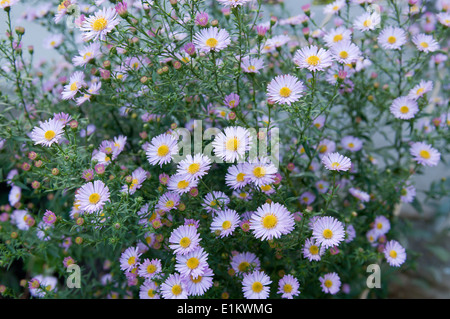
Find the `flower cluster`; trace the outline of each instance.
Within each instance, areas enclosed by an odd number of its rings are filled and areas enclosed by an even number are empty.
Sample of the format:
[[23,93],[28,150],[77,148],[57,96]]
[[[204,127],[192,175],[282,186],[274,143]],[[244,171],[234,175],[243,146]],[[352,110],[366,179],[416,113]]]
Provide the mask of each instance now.
[[[61,60],[34,63],[34,47],[22,48],[28,33],[12,21],[11,11],[18,9],[18,0],[0,1],[7,28],[6,39],[0,39],[0,81],[7,88],[0,95],[0,186],[5,196],[0,196],[0,278],[16,278],[8,269],[25,264],[28,280],[1,289],[2,294],[16,298],[27,292],[33,298],[138,298],[142,299],[231,298],[263,299],[288,298],[360,297],[366,281],[365,265],[377,263],[401,271],[409,268],[416,255],[407,240],[408,231],[399,213],[402,202],[422,211],[420,193],[428,198],[441,199],[450,194],[444,166],[449,150],[448,44],[450,7],[447,0],[437,0],[435,6],[424,1],[337,0],[323,6],[304,6],[290,17],[277,1],[236,0],[174,1],[88,1],[86,5],[75,0],[47,3],[25,9],[22,18],[31,23],[39,23],[50,30],[42,49],[53,51]],[[83,289],[70,289],[60,284],[70,268],[79,267]],[[428,191],[415,186],[420,175],[431,169],[442,173]]]

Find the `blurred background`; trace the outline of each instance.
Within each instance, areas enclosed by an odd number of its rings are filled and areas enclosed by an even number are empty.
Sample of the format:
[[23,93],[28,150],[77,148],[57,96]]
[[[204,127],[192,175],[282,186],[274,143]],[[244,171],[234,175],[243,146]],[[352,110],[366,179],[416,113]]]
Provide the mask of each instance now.
[[[424,192],[429,190],[433,182],[446,177],[446,188],[450,190],[450,174],[447,163],[450,159],[447,155],[441,162],[439,166],[427,169],[423,175],[414,178],[418,198],[422,205],[412,205],[406,204],[401,206],[399,215],[403,222],[414,231],[400,240],[408,248],[418,253],[417,258],[416,269],[400,272],[389,288],[389,298],[450,298],[450,198],[445,198],[441,200],[426,199]],[[26,31],[22,46],[25,50],[31,44],[34,48],[35,55],[34,62],[38,63],[44,60],[49,61],[57,61],[61,59],[56,50],[45,48],[43,44],[53,32],[35,22],[27,20],[25,14],[29,9],[41,5],[44,1],[22,0],[21,4],[15,5],[12,11],[13,26],[23,26]],[[310,0],[284,0],[285,11],[294,16],[302,13],[302,6],[311,2]],[[332,1],[312,1],[311,9],[316,21],[322,21],[324,17],[322,12],[324,4]],[[5,35],[6,27],[5,20],[0,22],[0,33]],[[429,10],[434,11],[433,1],[429,1]],[[268,17],[279,12],[278,7],[276,12],[266,12]],[[383,4],[383,0],[377,3]]]

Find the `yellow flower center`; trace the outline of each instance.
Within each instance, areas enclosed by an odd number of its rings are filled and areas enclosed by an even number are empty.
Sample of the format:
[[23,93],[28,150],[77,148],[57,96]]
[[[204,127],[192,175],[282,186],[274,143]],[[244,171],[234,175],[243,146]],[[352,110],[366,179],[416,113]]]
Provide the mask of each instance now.
[[215,38],[210,38],[206,41],[206,45],[210,47],[211,48],[215,48],[217,46],[218,42]]
[[289,97],[291,95],[292,91],[287,87],[282,87],[279,92],[280,96],[284,97],[285,98]]
[[88,199],[91,204],[96,204],[98,203],[100,199],[100,195],[97,193],[92,193],[89,197],[89,199]]
[[382,229],[383,228],[383,224],[382,223],[378,223],[377,226],[378,229]]
[[428,48],[429,46],[430,45],[426,42],[422,42],[421,41],[420,46],[424,48]]
[[272,215],[273,214],[269,214],[265,216],[262,221],[263,227],[267,229],[271,229],[275,227],[276,226],[278,221],[276,216]]
[[313,245],[311,246],[310,246],[309,250],[312,255],[317,255],[319,251],[319,250],[318,246],[314,245]]
[[92,53],[90,52],[88,52],[83,55],[83,59],[86,60],[90,59],[92,57]]
[[342,34],[338,34],[333,37],[333,42],[338,42],[342,40],[343,40],[343,36]]
[[340,163],[336,162],[333,162],[331,165],[332,168],[336,168],[340,167]]
[[73,91],[77,91],[78,89],[77,81],[74,81],[70,86],[70,90]]
[[419,88],[416,92],[417,96],[418,95],[422,94],[425,90],[424,88]]
[[333,234],[333,232],[329,229],[325,229],[323,232],[323,236],[325,239],[329,239],[332,238]]
[[263,284],[262,286],[261,282],[254,282],[251,287],[254,292],[256,293],[260,293],[263,289]]
[[226,230],[230,228],[231,226],[231,222],[227,220],[223,222],[222,227],[225,231]]
[[326,279],[324,283],[325,287],[329,288],[333,285],[332,281],[328,279],[327,281]]
[[194,269],[198,267],[200,262],[198,258],[194,257],[192,257],[187,260],[186,264],[189,269]]
[[53,139],[56,135],[56,134],[53,130],[49,130],[45,132],[44,137],[45,139],[49,141]]
[[188,173],[193,174],[197,173],[198,172],[200,168],[200,164],[198,163],[193,163],[189,165],[188,169]]
[[157,156],[162,157],[166,156],[169,152],[169,147],[166,145],[162,145],[158,147],[157,152]]
[[186,248],[190,245],[191,241],[190,238],[186,237],[183,237],[180,241],[179,243],[181,247]]
[[130,266],[135,264],[136,260],[136,258],[137,257],[133,256],[129,258],[127,262],[128,262],[128,266],[129,264]]
[[255,71],[256,69],[256,67],[252,65],[248,67],[248,71]]
[[155,296],[155,290],[153,289],[149,289],[148,291],[148,295],[151,299],[152,298]]
[[397,41],[396,37],[394,36],[389,36],[387,40],[388,43],[393,44]]
[[408,106],[404,105],[406,106],[402,106],[400,109],[400,112],[403,114],[405,114],[409,112],[409,110]]
[[173,200],[169,200],[165,203],[165,207],[170,208],[172,208],[174,206],[174,202]]
[[429,159],[431,157],[430,153],[426,150],[421,150],[419,154],[422,158]]
[[328,147],[326,145],[322,145],[319,150],[320,153],[325,153],[327,151]]
[[191,275],[191,281],[194,283],[198,283],[202,281],[202,276],[198,276],[198,277],[194,279]]
[[372,25],[372,21],[369,19],[368,19],[364,21],[363,24],[364,27],[370,27]]
[[181,180],[183,181],[178,182],[177,187],[180,189],[184,189],[188,187],[189,186],[189,182],[185,180]]
[[253,173],[256,178],[261,178],[265,176],[266,175],[266,171],[264,167],[260,166],[253,168]]
[[348,142],[348,147],[350,148],[354,148],[355,147],[354,143],[350,142],[349,144]]
[[239,271],[244,272],[246,272],[250,266],[250,264],[246,261],[242,261],[244,262],[241,262],[238,266]]
[[228,141],[226,143],[226,149],[230,151],[237,151],[238,148],[240,143],[236,136],[232,138],[228,139]]
[[267,184],[269,185],[265,185],[261,186],[261,190],[266,192],[272,189],[271,185]]
[[182,293],[182,289],[181,285],[177,284],[171,287],[173,288],[171,290],[173,295],[177,296],[178,295]]
[[348,52],[345,51],[341,51],[339,54],[339,56],[343,59],[349,58],[347,57],[349,56]]
[[397,252],[395,250],[391,250],[389,253],[389,255],[390,257],[395,259],[397,256]]
[[239,173],[236,177],[236,181],[239,182],[243,182],[244,180],[245,174],[243,173]]
[[100,31],[104,30],[107,26],[108,22],[104,17],[99,17],[92,23],[92,27],[93,31]]
[[320,62],[320,58],[317,56],[313,55],[309,57],[306,60],[306,62],[310,65],[317,66]]
[[288,284],[285,284],[283,287],[284,292],[287,293],[291,293],[293,289],[292,285]]
[[147,267],[147,272],[151,274],[155,272],[157,269],[157,267],[153,264],[149,264]]

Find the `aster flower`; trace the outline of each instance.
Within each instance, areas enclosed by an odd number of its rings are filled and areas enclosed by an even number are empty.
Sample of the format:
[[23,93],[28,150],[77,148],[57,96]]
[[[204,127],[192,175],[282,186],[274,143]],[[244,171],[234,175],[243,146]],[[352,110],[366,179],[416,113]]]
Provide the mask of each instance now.
[[139,252],[137,247],[129,247],[122,253],[119,261],[120,263],[120,269],[127,272],[131,270],[139,265],[139,258],[141,254]]
[[103,10],[95,12],[94,14],[86,18],[83,22],[80,29],[83,33],[81,38],[85,41],[101,39],[99,40],[105,40],[106,34],[112,31],[119,23],[116,10],[113,8],[103,8]]
[[86,66],[88,63],[102,55],[100,49],[100,43],[95,42],[84,46],[79,51],[79,55],[74,57],[71,62],[76,66]]
[[317,182],[316,183],[315,185],[318,191],[318,192],[323,194],[326,193],[329,188],[329,183],[325,181],[321,180]]
[[353,225],[349,224],[350,225],[346,225],[345,231],[346,233],[346,237],[344,241],[344,242],[348,243],[352,241],[356,236],[356,231]]
[[231,209],[226,209],[222,211],[219,211],[213,219],[211,226],[211,232],[218,232],[221,238],[231,235],[240,222],[240,218],[236,211]]
[[69,114],[62,112],[58,113],[54,113],[54,117],[52,117],[56,120],[61,121],[63,125],[67,125],[72,119],[72,118]]
[[162,297],[165,299],[187,299],[189,294],[187,286],[187,283],[186,279],[181,277],[179,273],[175,273],[169,275],[167,279],[162,283],[160,288]]
[[139,276],[147,279],[151,279],[161,272],[162,268],[161,265],[161,261],[158,259],[154,259],[150,260],[147,258],[139,265],[138,274]]
[[412,155],[414,160],[418,162],[419,164],[427,166],[435,166],[439,163],[440,159],[440,153],[434,148],[430,145],[423,142],[416,142],[411,145],[410,152],[411,156]]
[[266,157],[261,157],[250,163],[244,167],[245,178],[248,178],[248,180],[257,186],[267,185],[273,183],[275,180],[275,175],[278,171],[274,164]]
[[200,296],[204,295],[205,292],[212,287],[213,283],[213,272],[209,267],[204,270],[204,271],[203,275],[196,278],[194,278],[190,276],[186,279],[188,291],[190,296]]
[[321,260],[321,256],[325,253],[326,250],[324,246],[319,245],[314,238],[307,238],[302,248],[302,252],[305,259],[306,257],[310,262],[313,261],[319,261]]
[[180,202],[180,195],[175,192],[168,191],[160,197],[156,206],[156,209],[161,211],[168,212],[174,209],[176,209]]
[[263,69],[264,65],[264,59],[262,58],[253,57],[249,56],[246,56],[241,59],[241,67],[244,73],[259,73],[259,69]]
[[331,52],[333,55],[335,60],[340,63],[345,64],[350,64],[357,61],[360,57],[361,56],[361,52],[358,46],[355,44],[348,41],[340,41],[340,42],[336,44],[331,47]]
[[278,293],[283,295],[281,295],[281,297],[287,299],[293,299],[293,297],[298,295],[300,294],[299,287],[300,286],[298,280],[290,274],[286,274],[288,275],[285,275],[279,280],[278,285]]
[[58,280],[56,277],[50,276],[38,275],[32,278],[32,280],[36,280],[36,282],[40,285],[35,288],[36,287],[32,287],[29,289],[31,296],[41,298],[45,297],[45,295],[49,292],[56,292],[57,290],[57,286]]
[[327,46],[330,47],[341,42],[350,42],[352,37],[352,32],[341,25],[340,27],[327,31],[323,38],[326,43]]
[[46,38],[44,42],[43,47],[49,49],[54,49],[59,47],[62,43],[64,39],[64,36],[61,34],[54,34],[52,35],[51,35],[47,38]]
[[382,48],[391,50],[394,49],[399,49],[407,42],[407,38],[406,33],[403,29],[396,27],[388,26],[381,31],[378,37],[378,41]]
[[362,202],[368,202],[370,199],[370,195],[367,193],[359,189],[352,187],[349,189],[349,193],[353,196],[360,200]]
[[294,56],[293,62],[300,68],[305,68],[312,72],[317,71],[323,71],[327,68],[331,66],[333,61],[333,57],[328,50],[322,48],[318,48],[315,44],[310,46],[301,48],[302,49],[297,50]]
[[363,141],[360,139],[356,137],[352,136],[346,136],[341,139],[341,144],[343,148],[352,152],[355,152],[361,150],[363,145]]
[[64,124],[60,121],[56,119],[52,118],[47,120],[44,122],[40,122],[39,127],[34,127],[30,135],[31,138],[36,145],[41,145],[49,147],[54,143],[58,144],[64,132]]
[[63,90],[61,94],[62,98],[62,99],[66,100],[73,99],[82,87],[86,86],[86,84],[84,80],[84,73],[80,71],[75,71],[70,77],[69,84],[65,85]]
[[401,97],[396,98],[392,103],[390,107],[391,112],[396,118],[406,120],[413,118],[414,118],[415,114],[419,111],[419,108],[417,102],[405,96],[401,96]]
[[305,88],[303,82],[296,77],[288,74],[289,75],[281,75],[277,76],[268,84],[267,91],[268,98],[272,101],[281,104],[286,104],[290,106],[293,103],[299,100],[303,95]]
[[169,238],[169,247],[174,250],[174,254],[181,254],[183,255],[191,252],[199,247],[200,237],[195,226],[183,225],[173,230]]
[[224,210],[230,201],[229,197],[223,192],[219,191],[213,191],[213,192],[206,194],[203,201],[202,206],[207,212],[212,213],[217,213],[222,210]]
[[324,165],[328,170],[345,171],[349,170],[351,167],[351,163],[350,159],[336,152],[334,153],[330,153],[326,155],[322,158],[322,162]]
[[172,160],[173,156],[178,153],[178,149],[177,140],[174,136],[167,134],[162,134],[152,138],[152,139],[148,148],[146,152],[147,158],[151,165],[155,165],[159,164],[161,168],[163,164],[167,164]]
[[225,177],[226,183],[227,185],[233,189],[240,189],[247,185],[249,181],[249,179],[244,177],[246,177],[245,170],[245,166],[249,164],[239,163],[236,165],[230,166],[227,171],[227,173]]
[[415,35],[412,40],[412,41],[416,46],[418,50],[426,53],[433,52],[437,50],[439,50],[440,46],[438,42],[434,39],[432,35],[427,35],[423,33],[422,33]]
[[385,216],[381,215],[378,216],[377,215],[374,221],[374,229],[377,237],[384,235],[389,231],[391,226],[389,221]]
[[106,166],[110,164],[111,162],[111,157],[110,155],[100,151],[95,150],[93,153],[91,160],[91,161],[95,162],[95,161],[99,164]]
[[75,0],[62,0],[60,4],[58,5],[57,12],[55,15],[54,20],[55,23],[59,23],[70,8],[74,8],[74,5],[78,2]]
[[12,214],[11,215],[11,222],[16,225],[19,230],[27,231],[30,228],[29,221],[32,218],[30,214],[25,210],[14,210]]
[[323,10],[324,14],[337,14],[346,4],[345,0],[337,0],[325,6]]
[[217,0],[219,3],[227,7],[231,7],[233,8],[239,6],[241,6],[251,1],[252,0]]
[[179,254],[176,257],[176,262],[175,269],[179,272],[182,277],[192,276],[193,280],[204,274],[205,270],[209,267],[207,263],[208,255],[203,248],[199,247],[198,248],[188,253],[183,255]]
[[231,266],[234,271],[239,274],[243,274],[260,269],[260,261],[258,257],[253,253],[249,252],[245,252],[241,253],[234,254],[231,261]]
[[385,246],[384,253],[386,259],[389,264],[394,267],[399,267],[405,262],[406,258],[406,252],[403,246],[400,245],[397,241],[393,240],[387,242]]
[[139,298],[142,299],[159,299],[160,297],[159,293],[159,288],[154,281],[147,280],[140,286],[139,293]]
[[168,189],[181,195],[182,194],[189,192],[192,188],[197,187],[198,183],[198,180],[193,180],[189,181],[183,176],[179,175],[175,175],[170,177],[168,184]]
[[341,284],[340,277],[336,274],[338,273],[332,272],[334,273],[328,273],[323,276],[319,278],[320,284],[321,282],[322,291],[333,295],[339,292]]
[[366,238],[371,245],[372,246],[376,246],[376,242],[379,236],[375,228],[373,228],[366,232]]
[[272,282],[269,276],[262,271],[254,271],[248,274],[244,274],[242,282],[242,290],[246,299],[267,299],[269,296],[270,288],[269,286]]
[[142,184],[147,178],[147,171],[140,167],[137,168],[137,169],[133,171],[131,176],[132,180],[130,185],[123,185],[122,188],[122,192],[127,192],[131,195],[135,193],[139,188],[141,188]]
[[379,13],[375,11],[371,12],[366,12],[361,15],[355,19],[354,24],[355,29],[362,31],[362,32],[374,30],[379,25],[381,21],[381,17]]
[[441,24],[447,27],[450,27],[450,12],[448,11],[446,12],[441,12],[437,14],[436,13],[436,17]]
[[411,203],[414,199],[416,195],[416,188],[413,186],[415,185],[407,185],[401,189],[400,192],[400,200],[405,203]]
[[183,176],[183,178],[189,181],[195,180],[199,179],[205,175],[206,175],[211,165],[211,161],[209,157],[205,155],[199,153],[194,155],[194,157],[187,155],[185,159],[178,163],[177,171],[177,175]]
[[291,232],[294,228],[294,223],[295,225],[293,214],[288,211],[286,207],[278,203],[271,202],[273,203],[266,203],[257,209],[257,211],[252,214],[250,228],[254,232],[254,236],[263,240],[270,240],[274,238],[278,238]]
[[413,100],[417,100],[422,97],[433,89],[433,82],[431,81],[421,80],[419,84],[413,87],[409,92],[407,96],[408,98]]
[[224,132],[221,132],[217,135],[212,143],[214,150],[215,155],[225,161],[229,162],[233,162],[244,158],[246,152],[250,150],[250,143],[252,140],[250,133],[247,129],[238,126],[234,126],[225,128]]
[[199,32],[195,34],[193,42],[196,47],[200,50],[204,52],[209,52],[213,51],[217,52],[222,50],[226,48],[231,42],[228,32],[224,29],[220,29],[216,27],[212,27],[200,30]]
[[314,194],[308,191],[305,192],[301,194],[299,199],[300,203],[304,204],[305,205],[309,205],[314,202],[314,201],[316,197]]
[[45,211],[43,218],[44,223],[49,224],[54,224],[56,221],[56,216],[52,211],[48,210]]
[[318,243],[326,248],[333,247],[339,245],[342,240],[343,242],[345,235],[345,231],[342,223],[336,219],[328,216],[318,218],[316,222],[314,223],[312,236],[316,241]]
[[105,203],[109,201],[110,193],[108,188],[101,180],[95,180],[97,181],[87,183],[80,188],[76,194],[75,198],[79,203],[80,210],[85,211],[89,213],[93,213],[102,210]]

